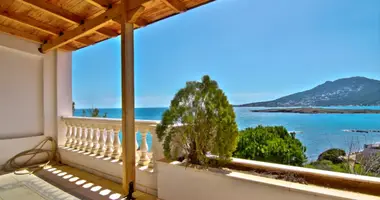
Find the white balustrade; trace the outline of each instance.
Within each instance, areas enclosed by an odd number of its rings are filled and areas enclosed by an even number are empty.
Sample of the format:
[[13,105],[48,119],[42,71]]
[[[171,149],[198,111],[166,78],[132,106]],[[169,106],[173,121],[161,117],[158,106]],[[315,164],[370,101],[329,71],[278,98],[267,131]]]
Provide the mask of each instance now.
[[[62,117],[67,127],[65,134],[66,141],[63,146],[78,150],[78,153],[84,152],[88,154],[111,158],[111,160],[120,160],[122,152],[123,151],[119,135],[121,128],[121,119],[98,118],[82,117]],[[141,133],[141,140],[140,145],[136,138],[136,163],[143,166],[153,167],[155,162],[155,156],[152,150],[148,152],[148,148],[147,137],[148,133],[155,134],[155,127],[158,123],[157,121],[141,120],[136,120],[135,125],[135,131]]]

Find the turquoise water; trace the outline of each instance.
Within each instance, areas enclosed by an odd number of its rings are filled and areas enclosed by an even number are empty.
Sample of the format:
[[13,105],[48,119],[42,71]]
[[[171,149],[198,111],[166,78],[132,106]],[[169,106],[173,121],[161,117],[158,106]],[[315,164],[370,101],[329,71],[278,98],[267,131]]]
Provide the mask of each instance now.
[[[256,113],[250,112],[251,108],[235,108],[239,129],[243,129],[247,127],[254,127],[258,125],[283,125],[290,131],[297,131],[297,136],[307,148],[307,155],[310,160],[314,160],[320,153],[329,148],[342,148],[348,150],[350,144],[355,144],[355,150],[359,150],[366,143],[380,142],[380,133],[361,133],[343,132],[344,129],[362,129],[366,130],[373,129],[380,130],[380,114],[308,114],[286,113]],[[155,120],[160,120],[162,115],[166,108],[135,108],[136,119]],[[121,109],[100,109],[100,115],[107,111],[107,117],[112,118],[121,118]],[[365,109],[380,109],[380,106],[374,106],[370,107],[329,107],[332,108],[357,109],[367,108]],[[74,115],[78,116],[82,115],[82,109],[77,109]],[[151,138],[148,134],[148,143],[151,147]],[[141,136],[138,134],[136,139],[140,140]]]

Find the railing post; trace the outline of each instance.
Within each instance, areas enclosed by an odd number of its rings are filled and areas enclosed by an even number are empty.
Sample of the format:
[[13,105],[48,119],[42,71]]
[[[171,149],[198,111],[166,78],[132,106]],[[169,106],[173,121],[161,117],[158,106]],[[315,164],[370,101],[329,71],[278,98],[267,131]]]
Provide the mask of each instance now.
[[113,149],[112,137],[113,133],[112,127],[107,127],[105,133],[106,131],[106,140],[105,145],[106,143],[105,157],[112,157]]
[[154,143],[155,131],[156,131],[155,128],[157,126],[151,126],[149,131],[151,135],[152,140],[151,149],[150,148],[152,156],[151,157],[148,167],[150,168],[154,168],[156,161],[156,157],[155,146],[156,144]]
[[87,142],[88,126],[87,128],[86,124],[82,124],[81,127],[82,131],[81,140],[81,144],[79,148],[79,150],[84,151],[86,150],[86,147],[88,143]]
[[[140,159],[140,155],[138,151],[139,147],[138,140],[137,142],[137,137],[135,137],[135,162],[138,163]],[[134,133],[137,134],[137,131]]]
[[97,134],[100,132],[98,128],[98,127],[95,126],[93,129],[92,145],[91,152],[93,154],[97,154],[99,146],[99,141],[98,143],[100,136],[100,134]]
[[90,154],[93,146],[93,131],[94,133],[92,126],[92,124],[90,124],[89,126],[88,124],[87,131],[87,136],[86,141],[87,139],[87,145],[85,149],[85,152],[90,152]]
[[99,148],[97,152],[97,156],[98,155],[104,156],[105,152],[105,138],[104,134],[105,130],[104,128],[100,128],[99,131]]
[[73,123],[72,126],[72,134],[71,138],[72,136],[72,141],[70,147],[74,149],[76,146],[78,142],[77,139],[77,134],[79,134],[78,131],[78,126],[77,128],[76,123]]
[[149,161],[149,158],[147,154],[148,152],[147,135],[148,132],[146,131],[140,131],[141,135],[141,139],[140,152],[140,156],[139,165],[143,165],[144,166],[148,165]]
[[114,127],[113,128],[113,135],[114,133],[113,140],[113,151],[111,157],[114,159],[118,159],[120,158],[120,154],[121,144],[119,136],[120,128],[121,127],[116,126]]
[[66,131],[66,141],[64,146],[66,147],[70,147],[72,143],[73,139],[72,138],[72,127],[69,121],[67,121],[65,122],[67,130]]
[[76,128],[76,140],[77,142],[74,148],[78,150],[80,149],[81,141],[81,134],[83,134],[82,128],[80,123],[78,123]]

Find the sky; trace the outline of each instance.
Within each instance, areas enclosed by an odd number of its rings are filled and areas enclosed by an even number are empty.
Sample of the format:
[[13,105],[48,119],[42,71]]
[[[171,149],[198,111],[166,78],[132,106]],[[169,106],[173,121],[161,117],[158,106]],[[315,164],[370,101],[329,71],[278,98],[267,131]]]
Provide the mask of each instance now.
[[[329,80],[355,76],[362,76],[380,80],[380,0],[218,0],[214,2],[142,28],[135,31],[135,107],[167,107],[175,94],[188,81],[200,80],[203,75],[209,74],[224,91],[232,104],[239,104],[276,99],[282,96],[312,88]],[[73,52],[73,100],[78,108],[121,108],[121,77],[120,36],[77,51]]]

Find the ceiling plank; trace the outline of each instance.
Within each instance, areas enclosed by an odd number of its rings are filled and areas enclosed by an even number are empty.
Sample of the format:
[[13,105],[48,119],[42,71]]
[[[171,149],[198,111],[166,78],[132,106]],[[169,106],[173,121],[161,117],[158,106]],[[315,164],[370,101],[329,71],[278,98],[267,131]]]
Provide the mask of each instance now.
[[160,0],[164,3],[178,13],[185,12],[187,9],[186,5],[184,3],[179,0]]
[[[76,25],[80,25],[83,21],[80,16],[78,16],[61,8],[49,3],[47,3],[43,0],[17,0],[22,2],[24,2],[23,3],[32,7],[36,9],[38,9],[50,14],[60,19],[65,21]],[[103,28],[97,31],[99,33],[107,37],[114,37],[118,35],[116,32],[108,29]]]
[[[4,12],[0,12],[0,16],[4,17],[8,19],[12,20],[24,25],[48,34],[54,36],[54,37],[59,36],[59,35],[61,31],[60,29],[53,27],[42,22],[41,22],[29,17],[25,17],[24,15],[18,15],[16,14],[3,11]],[[95,42],[85,38],[81,38],[76,41],[85,45],[90,45],[94,43]]]
[[0,31],[6,33],[20,37],[28,40],[34,42],[38,43],[42,43],[44,39],[39,38],[37,35],[30,34],[23,31],[22,31],[8,27],[1,25],[0,26]]
[[57,48],[92,32],[107,24],[110,21],[120,15],[120,6],[114,6],[114,7],[108,10],[104,13],[100,15],[93,19],[86,21],[85,22],[74,29],[70,31],[64,32],[65,33],[57,38],[56,38],[41,46],[40,51],[44,53],[50,50]]
[[84,0],[88,3],[99,8],[106,10],[110,4],[107,0]]
[[3,11],[4,12],[0,12],[0,16],[1,16],[8,19],[15,21],[24,25],[40,31],[54,36],[58,36],[59,34],[59,30],[47,25],[32,18],[28,17],[24,16],[26,15],[15,14]]
[[60,19],[70,23],[76,24],[80,24],[80,23],[82,19],[78,16],[59,7],[47,2],[43,0],[18,0],[36,9],[42,10]]

